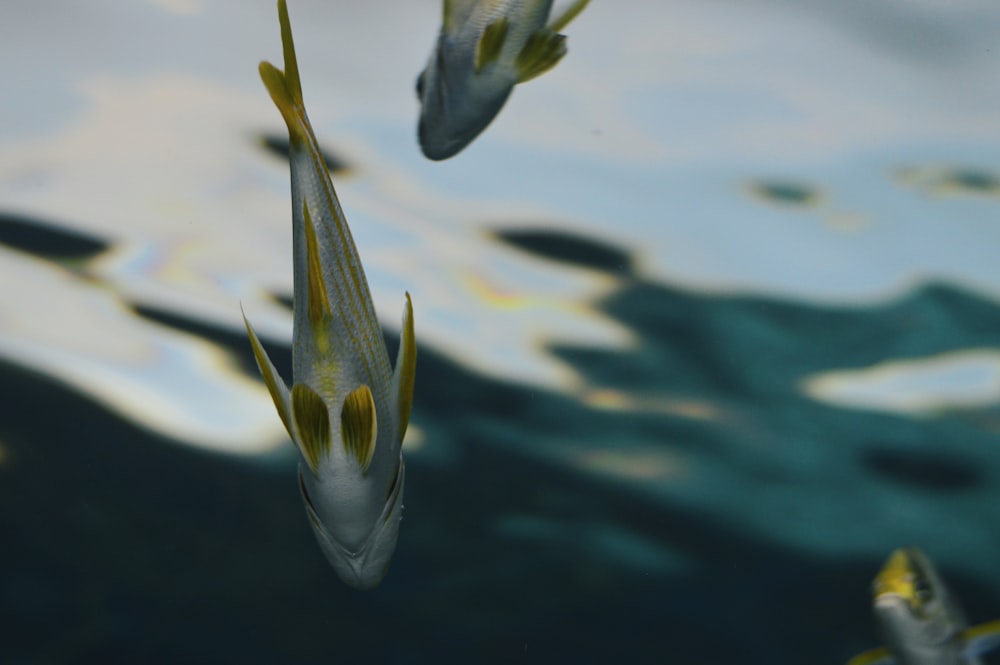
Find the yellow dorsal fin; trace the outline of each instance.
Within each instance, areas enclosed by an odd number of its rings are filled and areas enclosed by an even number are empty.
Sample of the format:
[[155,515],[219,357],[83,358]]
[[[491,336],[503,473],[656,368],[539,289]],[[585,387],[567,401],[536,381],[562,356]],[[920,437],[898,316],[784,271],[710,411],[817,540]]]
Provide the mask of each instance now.
[[302,200],[302,207],[306,245],[307,263],[307,282],[308,320],[316,328],[332,314],[326,290],[315,231],[306,201]]
[[356,458],[364,473],[368,469],[374,454],[377,436],[376,408],[371,390],[367,385],[363,384],[347,395],[344,402],[341,415],[341,427],[342,439],[345,450]]
[[505,16],[487,25],[479,39],[476,46],[475,63],[475,68],[477,72],[481,71],[486,65],[498,59],[500,55],[509,25],[509,20]]
[[399,348],[396,361],[394,382],[397,401],[397,425],[398,438],[401,442],[408,426],[408,422],[412,406],[414,388],[417,350],[415,340],[412,305],[409,293],[406,293],[406,302],[403,316]]
[[515,63],[518,73],[518,82],[522,83],[537,77],[555,66],[566,53],[565,36],[546,29],[542,29],[531,34],[516,59]]
[[316,391],[304,384],[300,383],[293,386],[291,393],[292,411],[298,435],[298,443],[304,458],[313,473],[317,473],[320,460],[328,454],[330,449],[330,431],[329,414],[322,398]]
[[281,71],[265,60],[259,64],[260,76],[272,99],[284,118],[290,134],[290,140],[294,143],[301,144],[307,141],[301,85],[288,14],[285,0],[278,0],[279,21],[281,32],[285,70]]

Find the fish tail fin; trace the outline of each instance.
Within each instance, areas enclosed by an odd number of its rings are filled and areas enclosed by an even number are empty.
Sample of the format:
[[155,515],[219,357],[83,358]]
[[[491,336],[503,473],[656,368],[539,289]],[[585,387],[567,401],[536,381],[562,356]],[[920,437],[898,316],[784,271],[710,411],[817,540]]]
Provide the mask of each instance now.
[[279,19],[283,49],[284,71],[278,69],[268,61],[262,61],[259,65],[259,72],[263,83],[286,123],[292,141],[302,144],[307,141],[308,124],[305,120],[305,113],[299,73],[287,8],[286,0],[278,0]]

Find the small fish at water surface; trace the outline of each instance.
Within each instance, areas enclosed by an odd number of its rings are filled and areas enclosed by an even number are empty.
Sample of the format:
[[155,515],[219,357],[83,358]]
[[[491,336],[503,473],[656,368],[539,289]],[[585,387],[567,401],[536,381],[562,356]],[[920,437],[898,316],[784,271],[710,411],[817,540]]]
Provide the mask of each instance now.
[[260,63],[260,76],[289,129],[292,202],[294,279],[293,384],[289,391],[245,317],[246,326],[257,364],[283,423],[300,454],[299,485],[310,524],[325,555],[342,581],[357,589],[375,588],[386,574],[395,548],[401,518],[404,471],[401,444],[409,421],[414,383],[416,355],[411,301],[407,293],[396,365],[393,372],[359,256],[304,107],[295,53],[285,0],[279,0],[278,7],[285,66],[284,73],[267,62]]
[[417,95],[422,105],[418,131],[420,145],[425,157],[434,160],[444,160],[460,152],[484,130],[500,111],[515,85],[537,77],[555,66],[566,53],[565,36],[557,33],[585,8],[590,0],[575,0],[557,17],[548,22],[553,0],[445,0],[442,27],[427,66],[417,79]]
[[1000,620],[968,628],[963,612],[928,557],[919,548],[907,547],[894,551],[876,577],[873,586],[873,606],[877,626],[887,646],[871,650],[851,659],[846,665],[980,665],[979,656],[1000,645]]

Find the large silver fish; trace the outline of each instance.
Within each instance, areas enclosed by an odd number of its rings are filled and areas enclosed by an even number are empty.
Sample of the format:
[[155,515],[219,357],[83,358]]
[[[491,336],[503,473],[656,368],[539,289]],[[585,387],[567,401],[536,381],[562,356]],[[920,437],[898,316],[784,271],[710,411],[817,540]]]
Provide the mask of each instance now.
[[877,626],[887,646],[871,650],[851,659],[847,665],[981,665],[978,656],[1000,645],[1000,620],[968,629],[963,612],[928,557],[917,547],[906,547],[894,551],[876,577],[873,584],[873,607]]
[[549,21],[553,0],[445,0],[442,27],[427,66],[417,79],[417,95],[422,105],[418,131],[420,146],[425,156],[433,160],[443,160],[457,154],[480,134],[500,111],[515,85],[536,77],[555,66],[566,53],[565,36],[557,33],[585,8],[590,0],[576,0],[559,16]]
[[299,485],[310,524],[325,555],[343,582],[360,590],[376,587],[387,572],[396,544],[401,517],[404,471],[401,444],[408,422],[412,401],[416,356],[411,302],[407,293],[399,349],[393,372],[359,256],[305,111],[285,0],[279,0],[278,7],[285,66],[284,73],[265,61],[258,67],[262,80],[289,129],[294,273],[293,386],[287,389],[248,321],[246,327],[258,366],[283,423],[300,454]]

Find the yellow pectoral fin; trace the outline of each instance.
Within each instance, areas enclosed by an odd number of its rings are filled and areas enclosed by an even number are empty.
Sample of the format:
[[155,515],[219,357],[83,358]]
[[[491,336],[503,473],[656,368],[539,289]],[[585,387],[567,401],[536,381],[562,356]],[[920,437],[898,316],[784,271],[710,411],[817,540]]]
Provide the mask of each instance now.
[[487,25],[476,44],[475,67],[477,72],[481,71],[486,65],[498,59],[500,55],[509,25],[508,19],[504,17]]
[[331,436],[329,414],[322,397],[307,385],[300,383],[293,386],[291,393],[292,412],[298,435],[296,442],[313,474],[317,473],[320,460],[329,453]]
[[241,310],[254,356],[260,372],[281,420],[290,437],[294,440],[294,436],[291,415],[290,396],[287,386],[281,378],[243,312],[241,305]]
[[394,372],[394,385],[397,401],[398,437],[401,442],[406,431],[412,406],[415,376],[417,350],[415,340],[412,305],[409,293],[407,292],[401,331],[400,342]]
[[377,436],[377,430],[376,409],[372,393],[367,385],[363,384],[347,395],[342,410],[341,417],[342,439],[345,450],[356,458],[364,473],[368,469],[374,454]]
[[292,143],[303,144],[307,142],[307,123],[304,117],[304,107],[299,74],[287,9],[285,0],[279,0],[278,5],[285,69],[284,73],[266,61],[260,63],[259,72],[262,80],[272,99],[284,118],[289,132]]
[[890,665],[896,662],[889,653],[887,649],[883,647],[879,647],[862,653],[848,661],[846,665]]
[[556,65],[566,53],[565,36],[550,31],[546,29],[542,29],[531,34],[515,61],[518,74],[518,82],[522,83],[532,79],[544,73]]

